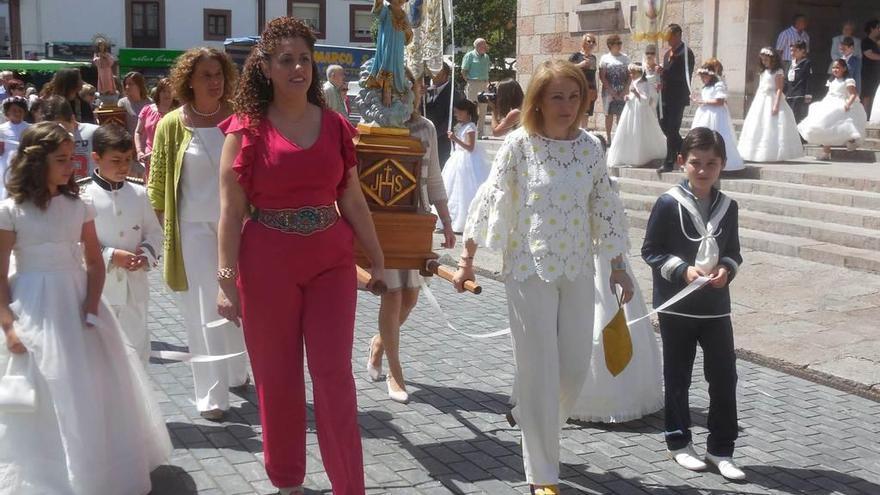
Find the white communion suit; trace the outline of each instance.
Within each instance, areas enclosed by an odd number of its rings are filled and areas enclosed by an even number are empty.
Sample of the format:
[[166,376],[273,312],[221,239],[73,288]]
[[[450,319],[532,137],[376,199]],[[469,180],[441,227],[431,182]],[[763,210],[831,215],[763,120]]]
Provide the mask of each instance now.
[[[156,266],[163,246],[163,230],[148,200],[145,187],[137,179],[116,183],[108,181],[95,171],[88,177],[79,181],[83,196],[90,199],[97,212],[96,229],[107,271],[102,296],[110,306],[132,346],[144,365],[148,364],[150,353],[150,338],[147,326],[149,287],[147,271]],[[135,253],[141,250],[148,262],[144,269],[131,271],[112,265],[112,256],[117,249]]]
[[599,140],[582,130],[574,140],[554,140],[529,133],[523,128],[512,131],[498,151],[488,179],[481,187],[471,205],[463,237],[474,240],[478,245],[503,252],[503,268],[516,367],[513,395],[517,401],[511,413],[521,428],[524,463],[527,483],[541,485],[557,484],[559,476],[559,437],[562,424],[572,411],[587,375],[593,331],[594,295],[594,254],[607,253],[612,258],[626,252],[627,235],[624,209],[612,186],[607,172],[603,147]]

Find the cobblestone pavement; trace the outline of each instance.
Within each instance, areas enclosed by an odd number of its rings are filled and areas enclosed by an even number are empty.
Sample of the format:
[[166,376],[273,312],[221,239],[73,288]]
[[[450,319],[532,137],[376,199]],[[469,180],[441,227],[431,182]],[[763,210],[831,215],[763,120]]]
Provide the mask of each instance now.
[[[622,425],[568,424],[562,435],[563,493],[618,494],[739,493],[880,495],[880,404],[743,361],[739,361],[739,405],[741,433],[736,456],[748,475],[748,484],[727,483],[715,472],[698,474],[686,471],[665,458],[661,413]],[[513,371],[509,338],[478,340],[462,337],[449,330],[424,302],[419,305],[402,331],[402,353],[412,403],[404,406],[388,400],[384,383],[370,383],[363,372],[368,342],[375,328],[378,299],[363,293],[359,297],[354,358],[368,491],[372,494],[527,493],[517,432],[503,420]],[[235,397],[227,422],[218,425],[199,418],[192,403],[192,381],[187,364],[152,361],[149,370],[157,388],[175,448],[171,462],[153,473],[155,495],[276,493],[266,476],[262,464],[260,426],[253,388]],[[455,324],[474,333],[506,327],[506,306],[501,283],[483,278],[484,293],[479,296],[455,294],[447,283],[434,282],[432,288]],[[185,332],[172,299],[155,277],[150,320],[154,349],[185,349]],[[307,493],[329,493],[329,482],[322,468],[313,422],[309,423]],[[697,363],[692,404],[697,450],[704,450],[707,394]]]

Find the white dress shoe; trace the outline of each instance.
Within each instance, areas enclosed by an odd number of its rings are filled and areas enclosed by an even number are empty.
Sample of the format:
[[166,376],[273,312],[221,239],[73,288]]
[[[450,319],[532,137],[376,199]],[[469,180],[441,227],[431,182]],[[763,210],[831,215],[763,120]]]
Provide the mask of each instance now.
[[729,480],[738,481],[746,479],[746,474],[734,464],[732,457],[721,456],[717,456],[707,453],[705,457],[706,462],[715,465],[723,477]]
[[676,450],[667,450],[668,456],[678,464],[686,469],[693,471],[702,471],[707,468],[707,464],[697,456],[692,444],[688,444],[686,447]]
[[374,343],[376,336],[370,339],[369,347],[368,358],[366,369],[369,376],[372,381],[375,382],[381,381],[383,377],[382,370],[381,361],[378,367],[373,366],[373,353]]
[[409,399],[409,394],[405,391],[395,391],[391,389],[391,382],[390,379],[387,383],[388,394],[391,399],[396,402],[404,404],[408,403]]

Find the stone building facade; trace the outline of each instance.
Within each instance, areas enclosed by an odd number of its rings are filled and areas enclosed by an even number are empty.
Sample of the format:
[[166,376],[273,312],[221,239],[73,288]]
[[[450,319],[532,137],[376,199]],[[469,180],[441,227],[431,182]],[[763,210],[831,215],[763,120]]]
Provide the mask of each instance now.
[[[880,16],[880,0],[669,0],[665,21],[681,24],[686,41],[695,54],[697,66],[705,59],[715,56],[724,64],[724,76],[731,94],[729,105],[734,118],[744,115],[758,82],[758,53],[761,47],[775,44],[777,34],[790,25],[791,15],[804,12],[809,18],[808,32],[811,37],[811,57],[815,67],[825,68],[830,62],[830,39],[839,33],[843,20],[854,19],[860,27],[867,20]],[[581,37],[586,31],[596,34],[600,40],[596,50],[597,57],[607,52],[606,39],[610,34],[619,34],[624,40],[623,51],[634,61],[641,61],[646,42],[637,43],[631,38],[628,20],[633,18],[639,0],[519,0],[517,10],[517,68],[519,81],[525,87],[536,67],[546,60],[554,58],[565,58],[580,49]],[[820,95],[823,91],[825,75],[816,73],[813,81],[814,93]],[[700,87],[699,80],[695,78],[694,91]]]

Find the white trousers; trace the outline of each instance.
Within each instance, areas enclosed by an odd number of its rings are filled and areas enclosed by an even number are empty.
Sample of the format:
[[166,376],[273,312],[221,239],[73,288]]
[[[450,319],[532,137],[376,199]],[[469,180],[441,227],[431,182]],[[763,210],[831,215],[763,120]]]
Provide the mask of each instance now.
[[591,354],[594,307],[594,281],[592,276],[579,275],[573,282],[562,276],[551,284],[534,275],[519,283],[511,277],[505,282],[515,359],[514,406],[512,413],[521,429],[524,464],[527,483],[539,485],[557,484],[559,476],[559,439],[561,428],[573,409],[587,376]]
[[[218,262],[217,224],[213,222],[180,222],[180,233],[185,270],[189,289],[179,293],[179,306],[187,330],[189,351],[194,355],[221,355],[246,351],[242,330],[230,323],[207,329],[206,324],[221,319],[217,311],[217,298],[219,287],[216,277]],[[194,382],[196,405],[199,412],[215,409],[227,410],[229,406],[228,388],[243,385],[247,378],[247,356],[243,355],[231,359],[204,363],[191,363]]]
[[[124,301],[109,292],[120,286],[112,284],[105,284],[104,291],[104,297],[119,323],[128,342],[145,367],[148,365],[151,350],[150,339],[147,323],[149,292],[149,282],[145,271],[124,273],[125,278],[122,282],[126,286],[122,289],[126,296]],[[108,280],[119,275],[118,269],[114,268],[107,273]]]

